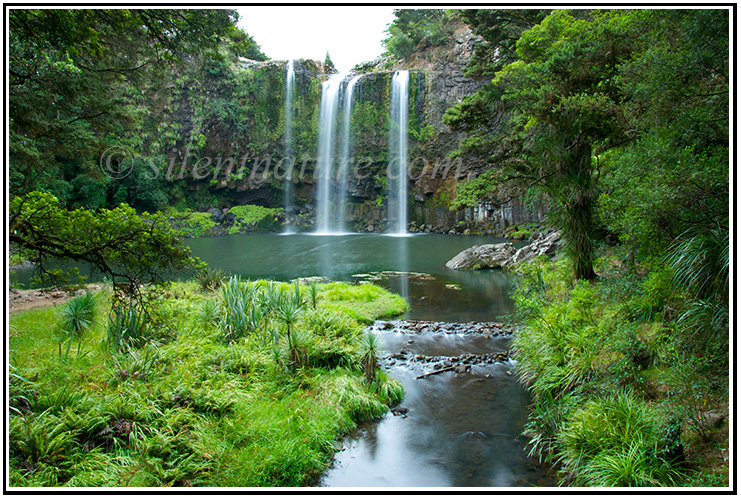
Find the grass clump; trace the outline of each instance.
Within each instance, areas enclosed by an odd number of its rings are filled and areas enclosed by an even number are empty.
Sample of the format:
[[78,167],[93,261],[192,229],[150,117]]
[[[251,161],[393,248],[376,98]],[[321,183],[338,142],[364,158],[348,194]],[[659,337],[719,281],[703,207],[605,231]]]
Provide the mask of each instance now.
[[324,302],[324,306],[341,312],[350,316],[361,323],[368,324],[377,319],[398,316],[407,311],[408,305],[403,298],[373,284],[353,285],[341,282],[335,282],[322,285],[317,296]]
[[[9,440],[10,486],[138,486],[308,486],[330,463],[337,439],[363,419],[380,416],[403,397],[401,385],[376,371],[374,382],[368,384],[358,342],[364,330],[358,322],[323,298],[314,305],[305,286],[265,281],[252,282],[233,277],[216,290],[204,290],[198,282],[170,283],[147,292],[146,314],[134,306],[112,308],[107,321],[86,322],[85,343],[91,348],[83,355],[60,358],[57,344],[47,331],[62,324],[56,309],[41,309],[11,314],[11,364]],[[352,309],[353,297],[342,296],[343,306]],[[362,307],[377,306],[372,300],[357,301]],[[110,292],[101,298],[110,307]],[[331,284],[318,286],[320,294]],[[378,299],[385,299],[385,293],[374,293]]]
[[[728,424],[711,415],[728,411],[728,345],[719,339],[728,335],[726,320],[687,323],[699,294],[723,308],[723,278],[687,285],[689,270],[677,273],[675,266],[681,261],[672,253],[668,259],[645,263],[643,268],[617,266],[609,253],[599,263],[600,278],[597,282],[572,281],[567,260],[552,262],[543,259],[523,265],[515,296],[522,328],[511,342],[518,362],[517,376],[530,390],[533,402],[524,434],[529,440],[530,454],[558,464],[561,484],[583,486],[660,486],[691,485],[727,482],[728,468],[721,449],[727,449]],[[706,262],[708,256],[691,260]]]

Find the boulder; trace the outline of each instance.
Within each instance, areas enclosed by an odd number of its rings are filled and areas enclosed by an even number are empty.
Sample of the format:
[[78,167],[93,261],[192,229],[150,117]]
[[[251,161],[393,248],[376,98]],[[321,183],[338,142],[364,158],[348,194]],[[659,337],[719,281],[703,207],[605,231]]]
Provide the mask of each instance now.
[[211,216],[213,221],[217,223],[221,222],[223,219],[223,215],[222,211],[217,208],[213,208],[208,211],[208,212]]
[[451,269],[456,270],[469,270],[495,268],[502,268],[512,258],[516,251],[512,243],[499,243],[497,244],[487,244],[478,246],[474,246],[463,251],[447,262],[446,266]]
[[531,244],[519,249],[514,255],[508,265],[513,266],[523,262],[530,261],[541,255],[546,255],[551,258],[554,257],[556,252],[563,244],[560,233],[555,231],[543,234],[541,234]]
[[553,231],[538,236],[532,243],[517,250],[512,243],[503,243],[474,246],[463,251],[446,263],[447,267],[454,270],[469,270],[503,268],[511,267],[524,262],[532,260],[537,257],[543,255],[554,257],[556,252],[563,244],[560,233]]

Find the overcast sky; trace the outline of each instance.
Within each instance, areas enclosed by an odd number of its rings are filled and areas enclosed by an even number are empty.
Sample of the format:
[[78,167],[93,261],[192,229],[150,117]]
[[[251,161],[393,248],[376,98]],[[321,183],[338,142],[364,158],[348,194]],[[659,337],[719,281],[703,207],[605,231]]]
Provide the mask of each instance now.
[[392,7],[369,7],[347,6],[320,7],[314,6],[298,7],[290,6],[251,6],[237,8],[240,14],[239,25],[261,46],[261,50],[270,58],[279,60],[296,59],[313,59],[324,61],[327,51],[339,72],[347,72],[356,64],[374,59],[384,51],[382,40],[388,35],[384,33],[389,23],[394,19]]

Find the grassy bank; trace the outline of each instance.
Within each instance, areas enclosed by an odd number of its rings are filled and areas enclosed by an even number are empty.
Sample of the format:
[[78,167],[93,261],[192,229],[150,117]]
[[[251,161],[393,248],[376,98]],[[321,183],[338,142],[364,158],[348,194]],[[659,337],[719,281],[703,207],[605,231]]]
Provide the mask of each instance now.
[[[328,465],[339,437],[360,420],[380,416],[403,396],[400,384],[371,368],[376,380],[368,381],[367,364],[374,366],[379,346],[364,338],[361,322],[400,313],[407,307],[403,299],[373,285],[353,286],[339,283],[299,286],[282,283],[229,281],[220,287],[217,278],[201,282],[173,283],[149,290],[149,315],[124,307],[110,313],[110,293],[103,293],[85,305],[73,300],[65,305],[13,314],[10,318],[10,486],[300,486],[310,484]],[[86,323],[85,307],[94,311]]]
[[525,433],[530,439],[530,452],[556,464],[562,485],[591,486],[728,486],[728,322],[721,303],[712,317],[699,309],[691,289],[677,284],[677,269],[670,260],[653,262],[631,269],[608,254],[600,260],[597,282],[572,281],[569,262],[543,260],[524,265],[515,300],[524,326],[512,343],[518,359],[518,376],[530,389],[534,401]]
[[231,234],[276,231],[280,226],[278,216],[282,209],[278,208],[268,208],[256,205],[240,205],[231,208],[221,216],[221,219],[217,222],[211,213],[194,211],[189,209],[180,210],[170,207],[163,212],[174,228],[178,230],[186,237],[217,236]]

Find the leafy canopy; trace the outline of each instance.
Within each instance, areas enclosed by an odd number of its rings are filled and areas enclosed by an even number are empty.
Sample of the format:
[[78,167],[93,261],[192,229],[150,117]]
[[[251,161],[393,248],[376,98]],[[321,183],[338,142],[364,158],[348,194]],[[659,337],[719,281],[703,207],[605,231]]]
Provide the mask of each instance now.
[[63,205],[95,208],[112,205],[117,201],[141,202],[146,209],[157,208],[162,204],[163,195],[159,185],[147,185],[138,191],[151,190],[154,194],[148,197],[139,192],[129,192],[119,184],[113,185],[99,170],[99,158],[110,146],[124,146],[143,153],[143,124],[155,105],[157,95],[185,65],[204,57],[215,57],[222,51],[255,59],[265,58],[251,37],[236,27],[237,12],[228,10],[130,9],[11,9],[8,14],[9,30],[9,96],[10,196],[23,195],[34,190],[44,190],[54,193]]
[[422,50],[427,47],[440,45],[452,35],[455,15],[453,12],[441,9],[395,9],[394,13],[396,17],[389,26],[388,31],[389,35],[383,42],[388,52],[394,56],[401,59],[407,58],[416,50]]
[[144,282],[162,281],[168,271],[187,269],[199,266],[199,261],[190,255],[190,251],[176,232],[172,230],[163,215],[145,213],[138,215],[134,209],[124,204],[112,209],[102,209],[95,211],[82,208],[68,210],[60,207],[57,198],[49,193],[34,191],[23,197],[16,197],[10,202],[9,240],[31,253],[34,262],[46,277],[59,277],[58,273],[48,270],[48,261],[53,259],[88,263],[112,280],[114,287],[124,284],[135,285]]
[[527,22],[534,22],[545,13],[534,11],[515,18],[504,11],[466,11],[461,15],[485,41],[488,54],[501,54],[501,60],[474,56],[468,69],[475,74],[494,76],[492,82],[445,113],[446,124],[467,134],[457,154],[475,154],[490,160],[491,167],[487,174],[459,187],[457,205],[474,205],[483,200],[498,202],[525,193],[550,201],[554,222],[563,230],[574,261],[576,278],[592,276],[592,244],[598,230],[605,226],[625,240],[647,247],[663,241],[664,246],[690,226],[718,222],[728,225],[728,12],[724,10],[647,10],[553,11],[526,30]]

